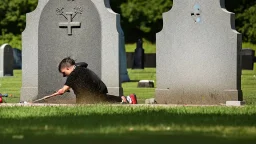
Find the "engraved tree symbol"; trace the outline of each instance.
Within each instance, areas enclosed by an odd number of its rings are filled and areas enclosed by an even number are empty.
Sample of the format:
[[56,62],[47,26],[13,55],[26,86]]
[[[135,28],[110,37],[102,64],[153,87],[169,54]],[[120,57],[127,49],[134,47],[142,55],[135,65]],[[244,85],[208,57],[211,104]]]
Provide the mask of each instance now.
[[58,15],[63,15],[67,20],[67,17],[62,13],[64,13],[63,10],[65,8],[57,8],[56,11],[57,16]]
[[68,21],[66,22],[60,22],[59,25],[60,28],[67,28],[68,30],[68,35],[72,35],[72,28],[80,28],[81,26],[81,22],[74,22],[72,21],[74,17],[78,14],[82,14],[82,8],[77,6],[77,7],[74,8],[74,12],[65,12],[65,16],[63,10],[65,8],[58,8],[56,9],[56,13],[57,15],[61,15],[65,17]]
[[74,8],[75,11],[73,12],[75,13],[73,17],[71,18],[73,18],[78,14],[82,14],[82,8],[77,6],[77,7]]

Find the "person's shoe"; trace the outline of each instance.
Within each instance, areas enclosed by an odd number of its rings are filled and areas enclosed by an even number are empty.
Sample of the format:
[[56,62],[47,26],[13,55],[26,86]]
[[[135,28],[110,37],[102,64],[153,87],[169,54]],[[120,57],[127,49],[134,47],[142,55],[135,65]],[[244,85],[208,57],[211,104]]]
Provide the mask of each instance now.
[[122,96],[121,99],[122,99],[121,104],[128,104],[128,102],[125,96]]
[[130,104],[137,104],[137,99],[136,94],[130,94],[130,96],[132,103]]

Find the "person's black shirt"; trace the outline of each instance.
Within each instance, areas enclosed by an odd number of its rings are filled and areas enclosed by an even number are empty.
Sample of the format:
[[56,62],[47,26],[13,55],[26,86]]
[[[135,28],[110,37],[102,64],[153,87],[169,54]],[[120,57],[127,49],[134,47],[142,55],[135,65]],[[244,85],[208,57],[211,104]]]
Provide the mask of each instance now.
[[87,68],[77,66],[71,73],[67,78],[65,85],[71,87],[76,95],[76,96],[85,94],[89,93],[94,94],[104,94],[108,93],[107,87],[106,86],[101,80],[94,72]]

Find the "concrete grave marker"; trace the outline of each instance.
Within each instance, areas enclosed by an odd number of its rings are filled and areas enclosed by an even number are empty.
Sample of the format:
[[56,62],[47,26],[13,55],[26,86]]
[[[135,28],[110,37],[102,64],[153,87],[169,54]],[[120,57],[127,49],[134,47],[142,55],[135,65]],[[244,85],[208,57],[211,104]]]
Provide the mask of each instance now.
[[154,80],[140,80],[138,83],[137,87],[143,87],[154,88]]
[[8,44],[3,44],[0,48],[0,77],[9,76],[13,76],[13,62],[14,64],[13,55],[13,51],[12,47]]
[[225,8],[225,0],[174,0],[172,9],[168,12],[163,14],[163,30],[157,34],[156,38],[157,54],[157,59],[156,76],[157,80],[156,89],[156,99],[157,103],[178,104],[215,104],[226,103],[226,101],[242,101],[241,80],[241,75],[240,54],[242,43],[241,34],[235,30],[235,14],[228,12]]
[[145,54],[143,46],[143,42],[142,39],[139,39],[137,42],[137,44],[134,54],[133,64],[132,69],[144,69],[144,58]]
[[[120,24],[120,16],[112,11],[110,7],[109,0],[39,0],[36,10],[27,14],[27,23],[26,28],[22,35],[23,59],[22,65],[23,73],[23,77],[21,93],[21,101],[27,101],[37,99],[50,94],[62,87],[66,79],[58,72],[57,66],[62,59],[68,56],[75,59],[78,62],[84,62],[88,63],[88,68],[94,71],[104,82],[108,88],[109,94],[116,95],[122,95],[123,91],[121,86],[120,69],[120,51],[124,51],[123,33]],[[60,97],[56,97],[56,104],[61,98],[65,99],[65,103],[70,100],[70,103],[74,103],[74,94],[70,93]]]

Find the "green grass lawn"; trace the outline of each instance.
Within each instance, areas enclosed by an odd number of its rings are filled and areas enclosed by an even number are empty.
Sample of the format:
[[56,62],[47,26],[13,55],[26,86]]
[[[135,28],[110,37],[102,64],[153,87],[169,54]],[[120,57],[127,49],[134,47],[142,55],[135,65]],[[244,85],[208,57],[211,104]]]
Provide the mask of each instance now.
[[[254,69],[253,71],[245,70],[243,71],[242,76],[242,87],[244,100],[245,100],[247,104],[254,104],[255,106],[256,102],[256,70]],[[256,68],[256,65],[253,66]]]
[[145,99],[154,97],[155,91],[155,87],[153,88],[139,88],[137,87],[139,79],[140,80],[154,80],[155,84],[156,82],[156,69],[154,68],[146,68],[144,69],[128,69],[128,74],[131,81],[132,82],[126,82],[122,83],[122,86],[124,90],[124,95],[128,95],[131,93],[136,93],[138,100],[139,103],[144,103],[145,101]]
[[20,89],[22,84],[21,81],[22,81],[21,70],[14,70],[14,76],[8,77],[4,77],[0,78],[0,93],[4,94],[8,94],[9,96],[8,98],[4,98],[5,101],[8,102],[15,103],[19,102],[20,96]]
[[[156,45],[151,43],[152,42],[145,41],[144,43],[143,41],[143,46],[145,53],[156,53]],[[136,43],[132,43],[130,44],[126,44],[125,46],[126,52],[134,52],[136,48]]]
[[243,43],[242,46],[244,48],[250,48],[256,51],[256,45],[255,44],[247,43]]
[[0,140],[3,144],[8,143],[28,144],[29,143],[92,143],[133,143],[133,142],[146,144],[157,143],[204,143],[214,144],[218,143],[247,144],[254,144],[256,141],[256,106],[234,107],[226,107],[222,106],[214,107],[162,107],[140,106],[135,107],[125,106],[97,105],[91,106],[76,106],[66,107],[62,106],[58,107],[0,107]]

